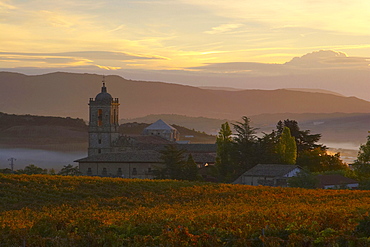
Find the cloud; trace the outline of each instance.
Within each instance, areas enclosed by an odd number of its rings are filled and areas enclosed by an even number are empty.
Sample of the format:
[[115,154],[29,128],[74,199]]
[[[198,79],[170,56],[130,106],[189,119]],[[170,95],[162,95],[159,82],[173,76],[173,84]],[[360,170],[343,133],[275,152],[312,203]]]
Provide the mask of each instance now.
[[223,73],[246,74],[253,76],[271,76],[309,73],[316,69],[317,71],[331,69],[339,69],[343,70],[358,69],[369,70],[369,58],[363,57],[348,57],[346,53],[330,50],[321,50],[306,54],[300,57],[295,57],[291,60],[283,64],[256,63],[246,62],[215,63],[208,63],[202,66],[192,67],[186,69],[214,73]]
[[310,53],[306,54],[300,57],[295,57],[284,65],[302,68],[314,68],[318,69],[331,68],[335,69],[336,68],[343,68],[347,67],[348,68],[359,67],[368,68],[369,64],[369,58],[363,57],[348,57],[347,53],[330,50],[321,50]]
[[80,58],[94,60],[113,60],[126,61],[140,59],[138,60],[145,59],[154,59],[167,60],[168,58],[163,57],[159,56],[147,55],[134,54],[121,52],[99,51],[79,51],[75,52],[51,53],[30,53],[8,52],[0,52],[0,55],[6,55],[16,57],[20,60],[26,60],[32,57],[43,57],[41,58],[50,57],[57,57],[61,58],[65,57],[74,58]]
[[11,62],[12,61],[17,62],[21,61],[26,62],[39,62],[53,64],[69,64],[74,63],[79,60],[77,60],[73,58],[61,57],[49,57],[21,56],[8,56],[0,55],[0,61],[7,61]]
[[0,11],[4,11],[17,9],[18,8],[10,4],[6,3],[7,2],[9,1],[0,1]]
[[244,25],[242,24],[222,24],[222,25],[215,27],[213,27],[211,31],[206,31],[203,33],[210,34],[216,34],[228,32],[232,30],[236,29]]
[[122,25],[120,25],[117,27],[113,29],[108,31],[109,32],[115,32],[123,29],[125,26],[123,23]]
[[[53,26],[58,27],[70,28],[76,25],[75,23],[79,21],[75,19],[77,18],[71,18],[71,16],[65,16],[55,12],[43,10],[39,12],[41,14],[43,18],[46,18],[47,22]],[[74,19],[76,20],[72,21],[70,21]]]
[[251,1],[239,0],[231,0],[227,1],[221,0],[181,0],[182,2],[206,9],[215,15],[233,20],[246,21],[242,23],[246,23],[251,21],[260,23],[273,28],[287,26],[295,26],[305,28],[317,28],[325,30],[337,31],[345,33],[360,33],[366,35],[368,32],[368,17],[369,1],[362,0],[354,1],[334,1],[330,0],[324,1],[300,1],[292,0],[278,1],[274,0],[254,1],[252,6]]
[[232,62],[230,63],[210,63],[203,66],[193,67],[188,68],[188,69],[197,70],[210,71],[222,73],[230,73],[237,72],[235,73],[249,72],[257,70],[275,70],[279,69],[283,66],[279,64],[266,64],[262,63],[242,62]]
[[121,67],[117,67],[107,66],[96,65],[98,68],[106,70],[118,70],[123,69]]
[[72,52],[58,53],[62,56],[71,56],[82,57],[90,59],[98,59],[115,60],[119,60],[124,61],[136,59],[153,59],[168,60],[168,58],[160,56],[146,55],[135,54],[129,53],[120,52],[100,51],[79,51],[77,52]]

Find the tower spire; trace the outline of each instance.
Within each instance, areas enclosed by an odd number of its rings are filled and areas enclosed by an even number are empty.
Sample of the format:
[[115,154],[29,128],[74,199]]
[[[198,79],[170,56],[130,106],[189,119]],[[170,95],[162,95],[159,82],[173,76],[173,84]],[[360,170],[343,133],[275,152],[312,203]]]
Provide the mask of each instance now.
[[103,78],[102,83],[103,81],[102,91],[100,92],[107,92],[107,90],[105,84],[105,75],[103,75]]

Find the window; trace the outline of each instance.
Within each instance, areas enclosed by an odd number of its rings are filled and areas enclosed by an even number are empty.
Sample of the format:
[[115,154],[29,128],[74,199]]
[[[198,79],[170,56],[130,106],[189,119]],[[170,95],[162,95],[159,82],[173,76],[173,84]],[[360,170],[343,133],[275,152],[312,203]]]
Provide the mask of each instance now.
[[98,153],[101,153],[101,149],[98,149]]
[[136,168],[133,168],[132,173],[132,175],[137,175],[137,171]]
[[101,144],[102,142],[101,138],[100,140],[99,138],[98,143]]
[[102,126],[102,109],[98,109],[98,126]]
[[92,174],[92,169],[90,168],[88,168],[87,172],[88,173],[86,174],[91,176]]
[[151,174],[152,172],[152,170],[150,166],[148,169],[148,173]]
[[118,168],[117,172],[117,176],[122,177],[122,173],[123,175],[122,170],[121,168],[120,168]]
[[102,170],[102,176],[107,176],[107,170],[108,169],[104,168]]

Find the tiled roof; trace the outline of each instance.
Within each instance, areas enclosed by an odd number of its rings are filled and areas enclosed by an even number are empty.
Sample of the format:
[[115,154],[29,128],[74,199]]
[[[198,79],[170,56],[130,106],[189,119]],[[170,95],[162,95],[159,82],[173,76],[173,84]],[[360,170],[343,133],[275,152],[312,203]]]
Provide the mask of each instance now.
[[216,154],[199,153],[191,153],[191,154],[193,158],[196,163],[200,163],[204,164],[207,163],[211,164],[215,163],[216,158]]
[[[160,158],[161,154],[159,152],[152,150],[127,150],[122,152],[112,153],[104,153],[80,159],[74,162],[87,163],[93,162],[102,163],[162,163],[162,160]],[[191,153],[196,163],[215,163],[215,155],[203,153]],[[186,160],[189,153],[185,153],[184,158]]]
[[183,149],[189,152],[194,153],[216,153],[217,149],[217,145],[215,144],[178,144],[178,148]]
[[124,162],[141,163],[161,163],[160,156],[161,155],[157,152],[152,150],[127,150],[129,151],[125,151],[116,153],[104,153],[87,157],[82,159],[77,160],[74,162],[79,162],[83,163],[90,162],[108,162],[106,163],[115,162],[121,162],[126,163]]
[[338,174],[334,174],[332,175],[320,175],[317,177],[319,181],[319,184],[320,188],[324,188],[324,186],[336,185],[338,186],[350,184],[354,184],[359,183],[358,181],[350,178],[348,178]]
[[139,135],[141,136],[136,136],[132,137],[135,143],[144,144],[161,144],[163,145],[168,144],[172,144],[174,143],[170,141],[165,139],[158,136],[147,136]]
[[259,164],[244,173],[242,176],[259,176],[272,177],[276,177],[283,176],[290,172],[296,168],[300,168],[298,166],[294,165],[273,164],[272,164]]
[[160,119],[158,120],[154,123],[144,129],[144,131],[147,130],[176,130],[176,129],[165,122],[162,120]]

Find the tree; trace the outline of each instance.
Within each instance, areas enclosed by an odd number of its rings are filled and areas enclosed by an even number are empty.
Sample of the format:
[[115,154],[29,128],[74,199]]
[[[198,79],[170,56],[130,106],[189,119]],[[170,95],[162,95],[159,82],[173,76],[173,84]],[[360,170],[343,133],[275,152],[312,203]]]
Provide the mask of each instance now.
[[243,122],[238,122],[233,125],[235,132],[234,142],[235,158],[237,162],[235,172],[236,177],[246,170],[248,170],[257,164],[258,159],[256,153],[257,143],[256,128],[251,127],[249,118],[245,116],[242,117]]
[[164,166],[163,168],[159,168],[156,173],[157,177],[163,179],[167,178],[172,179],[183,179],[183,174],[182,174],[184,163],[185,165],[184,155],[185,151],[180,149],[175,145],[167,145],[164,150],[160,151],[161,154],[160,159],[161,159]]
[[70,165],[65,165],[58,174],[59,175],[72,176],[76,176],[81,175],[81,172],[80,172],[78,167],[76,165],[75,167],[69,164]]
[[320,144],[315,143],[320,140],[321,136],[321,134],[310,134],[310,130],[307,130],[301,131],[298,125],[297,121],[288,119],[283,122],[279,121],[277,125],[277,132],[279,136],[283,133],[284,127],[288,127],[290,130],[291,135],[295,138],[297,147],[298,155],[299,157],[300,152],[304,151],[305,150],[312,150],[316,148],[320,148],[326,150],[326,147]]
[[258,164],[273,164],[277,162],[280,158],[276,151],[276,146],[278,142],[279,138],[276,131],[274,129],[270,134],[264,133],[262,138],[258,138],[256,151],[257,161]]
[[186,162],[183,167],[182,178],[185,180],[189,180],[193,181],[198,180],[198,169],[197,165],[194,160],[192,155],[190,153]]
[[277,125],[277,130],[278,136],[281,136],[285,127],[289,127],[291,134],[295,139],[297,147],[297,155],[296,164],[304,168],[309,171],[314,172],[321,172],[333,170],[342,170],[348,169],[346,165],[340,158],[340,153],[333,154],[335,155],[328,154],[326,146],[316,143],[320,140],[321,136],[320,134],[310,134],[310,130],[306,130],[302,131],[299,127],[297,121],[288,119],[283,122],[279,121]]
[[228,177],[233,171],[234,167],[232,159],[233,145],[232,132],[228,123],[229,122],[224,122],[226,123],[222,124],[220,130],[216,139],[217,149],[216,161],[215,166],[217,170],[216,175],[218,178],[219,176],[220,181],[225,181],[226,177]]
[[370,178],[370,135],[368,135],[367,138],[367,143],[363,144],[360,146],[357,158],[353,164],[353,167],[355,172],[360,180],[369,180]]
[[54,168],[53,168],[49,169],[49,170],[48,174],[51,175],[56,175],[56,172]]
[[0,169],[0,173],[5,174],[10,174],[14,173],[10,168],[6,168],[4,169]]
[[312,189],[316,188],[318,184],[318,180],[316,176],[308,172],[302,171],[297,174],[297,176],[289,178],[288,181],[289,188],[290,187],[296,187],[301,188]]
[[297,153],[297,148],[295,138],[291,136],[290,130],[289,128],[285,126],[282,133],[276,146],[276,150],[279,156],[281,163],[286,164],[294,164],[296,163]]
[[47,174],[47,169],[45,169],[38,167],[33,164],[31,164],[27,166],[22,170],[22,169],[17,171],[18,174],[25,174],[29,175],[36,174]]
[[326,150],[318,147],[312,150],[306,150],[302,151],[300,155],[297,159],[297,164],[302,167],[309,171],[314,172],[320,172],[340,170],[344,170],[348,169],[347,165],[340,159],[340,152],[333,155],[328,154]]

